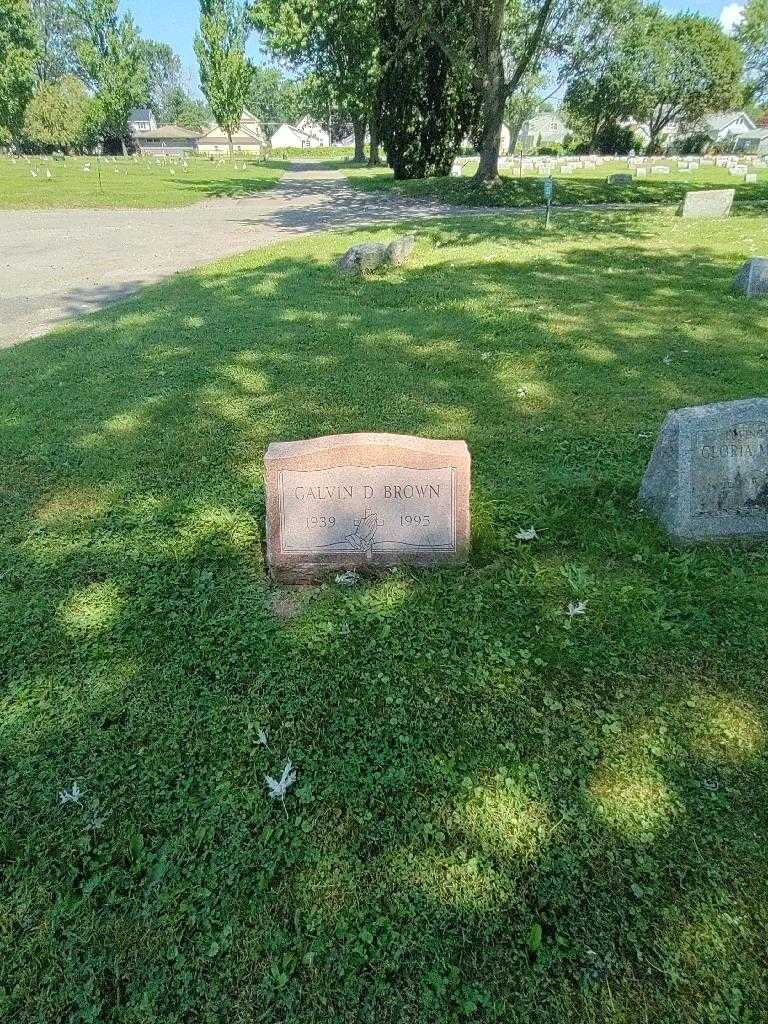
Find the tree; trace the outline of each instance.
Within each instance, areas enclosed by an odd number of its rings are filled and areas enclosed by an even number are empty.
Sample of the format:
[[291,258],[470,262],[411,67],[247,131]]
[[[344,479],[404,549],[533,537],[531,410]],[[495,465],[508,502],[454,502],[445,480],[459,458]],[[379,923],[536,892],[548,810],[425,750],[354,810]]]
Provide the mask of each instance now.
[[371,159],[375,160],[378,113],[376,107],[379,72],[377,57],[377,0],[253,0],[250,10],[253,23],[261,31],[270,50],[288,61],[296,68],[313,75],[315,99],[327,110],[330,123],[332,107],[341,108],[352,125],[355,138],[355,160],[364,161],[364,141],[367,124],[372,123]]
[[81,149],[92,141],[88,136],[92,99],[82,82],[74,76],[67,75],[39,88],[27,106],[24,133],[27,140],[35,146],[45,149]]
[[768,102],[768,0],[747,0],[744,10],[744,16],[738,27],[736,37],[745,54],[745,65],[752,98],[762,102]]
[[559,81],[567,81],[574,70],[601,51],[610,28],[634,0],[478,0],[473,34],[476,40],[475,64],[483,99],[477,143],[481,154],[476,179],[489,184],[498,180],[498,160],[503,119],[508,104],[531,76],[539,74],[547,62],[557,64]]
[[39,82],[45,84],[56,81],[73,69],[72,44],[72,24],[66,3],[62,0],[30,0],[38,42],[38,50],[35,70]]
[[81,76],[95,92],[94,119],[99,127],[99,133],[107,149],[116,144],[126,153],[126,143],[130,137],[127,121],[130,110],[148,99],[148,72],[145,47],[131,16],[127,14],[119,18],[117,0],[71,0],[70,10],[72,15],[75,33],[75,49]]
[[719,25],[710,19],[695,14],[667,15],[657,9],[649,9],[644,20],[643,60],[641,70],[643,89],[638,113],[649,125],[649,152],[657,152],[662,133],[672,122],[695,126],[708,112],[725,109],[741,100],[743,93],[742,80],[743,58],[737,41],[725,35]]
[[255,66],[253,70],[248,96],[248,109],[266,125],[276,127],[283,123],[294,123],[300,118],[300,87],[298,83],[288,78],[276,67]]
[[248,23],[245,12],[236,0],[200,0],[200,29],[195,38],[194,47],[199,62],[201,86],[215,119],[228,138],[230,159],[233,155],[232,135],[239,125],[250,85],[252,68],[245,54],[245,46],[248,34]]
[[601,145],[610,149],[611,139],[617,138],[617,127],[622,120],[637,114],[641,106],[646,62],[644,20],[639,8],[627,10],[625,17],[609,28],[606,44],[594,58],[576,69],[570,81],[564,97],[564,106],[570,123],[589,151],[599,150],[598,140],[602,139]]
[[166,91],[159,106],[155,111],[157,119],[163,123],[176,124],[200,133],[210,121],[210,111],[205,101],[192,98],[181,85],[171,87]]
[[528,119],[541,112],[552,110],[552,104],[547,100],[542,98],[540,93],[545,81],[544,75],[540,73],[535,74],[529,73],[521,83],[518,89],[508,100],[505,112],[505,120],[510,133],[510,152],[515,150],[523,126]]
[[150,106],[157,117],[162,120],[160,113],[165,105],[169,91],[181,87],[181,60],[170,45],[152,40],[142,40],[141,45],[143,53],[143,58],[147,71],[147,99]]
[[[479,111],[479,99],[468,54],[463,61],[457,57],[457,41],[462,38],[462,27],[470,16],[472,0],[432,0],[423,22],[414,19],[411,4],[400,0],[385,0],[380,18],[382,115],[381,122],[382,136],[389,162],[397,179],[446,175],[462,141],[475,127]],[[429,26],[437,24],[453,44],[450,52],[436,39]]]
[[32,95],[34,87],[34,69],[37,51],[33,19],[28,0],[0,0],[0,144],[12,142],[20,137],[23,126],[25,109]]

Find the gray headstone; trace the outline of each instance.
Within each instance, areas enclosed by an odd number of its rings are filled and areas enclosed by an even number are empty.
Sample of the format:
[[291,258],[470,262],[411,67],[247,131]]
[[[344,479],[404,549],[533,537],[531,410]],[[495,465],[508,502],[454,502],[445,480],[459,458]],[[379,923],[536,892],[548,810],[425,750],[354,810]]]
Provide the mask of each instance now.
[[383,266],[401,266],[409,257],[415,244],[415,238],[411,235],[405,235],[397,238],[388,244],[382,243],[363,243],[351,247],[338,261],[338,269],[344,273],[360,275],[374,271]]
[[715,190],[691,191],[686,193],[678,213],[682,218],[707,217],[724,217],[729,215],[735,195],[735,189],[719,189]]
[[609,185],[629,185],[633,184],[634,179],[631,174],[621,173],[616,173],[608,176],[607,181]]
[[743,264],[736,277],[733,284],[734,290],[750,298],[768,295],[768,257],[754,257]]
[[639,496],[641,506],[658,517],[670,535],[681,542],[723,541],[741,538],[768,538],[768,398],[749,399],[681,409],[668,413],[643,479]]

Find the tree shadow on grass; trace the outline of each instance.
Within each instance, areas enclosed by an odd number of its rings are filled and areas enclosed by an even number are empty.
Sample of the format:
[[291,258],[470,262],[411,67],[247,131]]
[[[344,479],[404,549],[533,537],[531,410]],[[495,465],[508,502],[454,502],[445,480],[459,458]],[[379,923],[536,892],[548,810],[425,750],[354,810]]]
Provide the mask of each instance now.
[[[658,253],[621,235],[595,245],[592,225],[566,249],[553,237],[534,255],[499,224],[483,236],[482,258],[468,259],[476,229],[460,224],[431,227],[428,262],[362,282],[339,278],[317,239],[296,253],[260,254],[170,281],[117,308],[0,356],[3,389],[0,668],[4,691],[0,752],[8,781],[2,821],[10,936],[5,954],[17,981],[8,1006],[18,1020],[92,1014],[109,1021],[248,1015],[254,1007],[277,1019],[304,1021],[756,1019],[766,994],[761,939],[765,923],[765,715],[762,707],[766,559],[759,551],[675,551],[638,510],[633,496],[660,422],[669,406],[760,393],[764,380],[762,308],[729,297],[730,265],[710,252]],[[287,622],[273,616],[261,556],[264,450],[268,442],[357,429],[467,438],[473,454],[476,545],[467,570],[395,575],[351,589],[323,587]],[[278,774],[290,757],[301,777],[285,808],[268,802],[262,775]],[[56,806],[54,795],[76,778],[85,792],[81,805]],[[538,547],[522,547],[513,534],[533,520],[542,533]],[[589,617],[570,622],[562,610],[574,598],[588,599]]]

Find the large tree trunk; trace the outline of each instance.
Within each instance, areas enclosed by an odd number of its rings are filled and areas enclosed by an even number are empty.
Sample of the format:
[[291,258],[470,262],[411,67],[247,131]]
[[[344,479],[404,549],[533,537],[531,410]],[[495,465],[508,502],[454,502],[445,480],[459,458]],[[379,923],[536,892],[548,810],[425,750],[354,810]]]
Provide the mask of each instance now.
[[364,146],[365,140],[366,122],[365,118],[358,117],[352,119],[354,138],[354,162],[361,163],[365,161],[365,153]]
[[498,165],[505,101],[505,93],[503,79],[499,81],[494,75],[495,84],[493,89],[487,88],[483,103],[483,127],[480,146],[480,160],[476,176],[476,180],[486,183],[492,183],[498,179]]
[[230,160],[234,159],[233,158],[233,150],[232,135],[231,131],[227,131],[229,155]]
[[482,131],[480,141],[480,160],[475,180],[490,184],[498,179],[498,164],[502,127],[507,95],[502,48],[502,33],[504,18],[505,0],[494,0],[489,18],[483,36],[479,43],[484,71],[481,115]]
[[370,117],[370,141],[368,166],[373,167],[380,165],[380,129],[382,102],[381,88],[377,87],[374,97]]

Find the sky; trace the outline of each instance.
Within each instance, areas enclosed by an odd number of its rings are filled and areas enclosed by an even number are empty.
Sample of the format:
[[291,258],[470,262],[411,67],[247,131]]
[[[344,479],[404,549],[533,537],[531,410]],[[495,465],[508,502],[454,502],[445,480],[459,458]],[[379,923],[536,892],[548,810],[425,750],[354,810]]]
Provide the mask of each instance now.
[[[181,59],[185,69],[191,77],[191,84],[197,85],[197,60],[192,46],[199,20],[199,0],[121,0],[121,9],[132,13],[144,37],[170,44]],[[250,37],[247,49],[250,57],[256,63],[268,63],[255,33]]]
[[[199,18],[199,5],[197,0],[122,0],[122,9],[131,11],[144,36],[170,44],[179,55],[190,79],[190,85],[197,85],[197,64],[193,48],[193,40]],[[687,10],[695,11],[720,20],[727,30],[731,30],[738,21],[741,3],[721,0],[662,0],[662,7],[671,12]],[[266,63],[267,59],[254,33],[249,41],[248,48],[249,54],[255,63]]]

